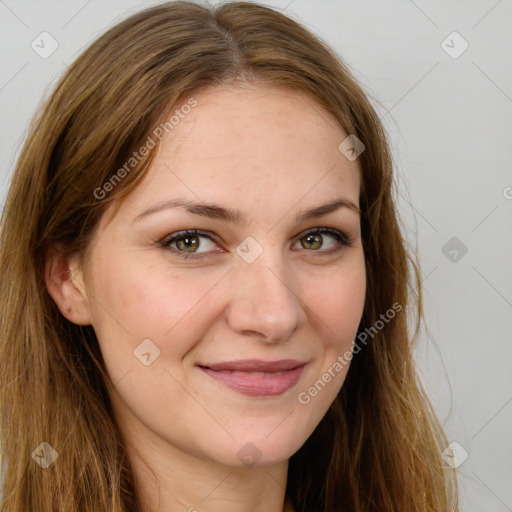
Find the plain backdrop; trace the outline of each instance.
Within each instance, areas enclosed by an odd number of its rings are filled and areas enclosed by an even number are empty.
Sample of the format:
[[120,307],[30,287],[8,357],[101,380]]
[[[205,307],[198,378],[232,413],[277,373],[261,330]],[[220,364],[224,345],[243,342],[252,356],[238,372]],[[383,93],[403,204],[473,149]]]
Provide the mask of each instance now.
[[[428,331],[422,330],[417,355],[423,380],[456,452],[453,458],[458,465],[462,512],[512,512],[512,371],[512,338],[510,334],[512,311],[512,0],[449,1],[403,0],[360,1],[350,0],[274,0],[266,2],[305,24],[329,43],[349,66],[368,93],[386,127],[396,163],[399,207],[411,246],[417,246],[422,270]],[[46,1],[36,0],[0,0],[0,156],[0,205],[3,205],[22,139],[36,108],[60,75],[83,48],[113,24],[142,8],[159,2],[91,0]]]

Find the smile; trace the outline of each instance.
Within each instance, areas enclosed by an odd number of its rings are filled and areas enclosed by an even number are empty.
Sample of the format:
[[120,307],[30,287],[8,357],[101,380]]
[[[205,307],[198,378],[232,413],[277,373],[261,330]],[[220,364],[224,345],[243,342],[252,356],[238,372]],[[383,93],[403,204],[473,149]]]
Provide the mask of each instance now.
[[218,382],[240,393],[254,397],[277,396],[282,394],[293,387],[298,381],[304,369],[306,362],[294,360],[285,360],[268,362],[257,360],[246,360],[204,365],[196,365],[205,373]]

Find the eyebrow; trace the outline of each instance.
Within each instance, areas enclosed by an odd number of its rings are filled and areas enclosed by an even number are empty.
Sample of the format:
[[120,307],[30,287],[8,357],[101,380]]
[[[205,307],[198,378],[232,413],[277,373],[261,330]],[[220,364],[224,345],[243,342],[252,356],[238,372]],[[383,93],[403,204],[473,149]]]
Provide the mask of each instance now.
[[[248,226],[248,216],[243,212],[236,209],[232,209],[209,203],[197,202],[181,199],[172,199],[156,204],[135,217],[134,223],[139,221],[155,213],[166,209],[179,208],[183,208],[190,213],[213,219],[218,219],[241,226]],[[338,198],[321,205],[306,210],[299,213],[296,218],[296,222],[302,222],[320,217],[331,213],[341,208],[346,208],[356,213],[360,216],[361,214],[360,209],[350,200],[343,198]]]

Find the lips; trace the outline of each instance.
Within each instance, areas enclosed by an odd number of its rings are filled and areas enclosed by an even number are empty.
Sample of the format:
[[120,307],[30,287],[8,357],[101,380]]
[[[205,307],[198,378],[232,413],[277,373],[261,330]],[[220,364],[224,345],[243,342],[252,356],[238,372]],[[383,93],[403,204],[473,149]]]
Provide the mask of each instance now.
[[196,365],[205,373],[218,382],[240,393],[254,397],[275,396],[281,395],[295,385],[299,379],[306,364],[304,361],[288,359],[279,361],[245,360]]

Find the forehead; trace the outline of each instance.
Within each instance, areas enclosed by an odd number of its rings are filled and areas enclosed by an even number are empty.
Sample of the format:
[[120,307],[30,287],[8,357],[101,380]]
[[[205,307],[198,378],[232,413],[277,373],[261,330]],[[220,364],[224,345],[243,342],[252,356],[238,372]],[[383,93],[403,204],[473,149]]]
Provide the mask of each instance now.
[[168,158],[182,150],[182,155],[191,156],[192,148],[201,148],[193,153],[196,159],[215,157],[237,157],[248,155],[254,157],[252,162],[246,160],[246,165],[256,164],[267,155],[275,160],[277,155],[274,149],[279,148],[283,159],[299,158],[301,154],[308,153],[313,157],[320,152],[337,150],[340,137],[347,135],[332,114],[326,110],[311,98],[297,90],[264,86],[226,86],[209,89],[196,96],[197,105],[195,109],[182,117],[169,133],[164,134],[161,148],[171,150],[162,156]]
[[347,135],[333,115],[308,96],[295,90],[245,85],[216,87],[192,95],[196,103],[195,107],[180,110],[180,105],[186,104],[187,98],[173,109],[173,127],[164,132],[157,153],[145,178],[123,203],[125,214],[177,195],[210,202],[222,202],[237,208],[252,204],[255,198],[265,201],[297,202],[302,198],[314,202],[340,191],[358,205],[360,174],[358,162],[348,160],[337,148]]

